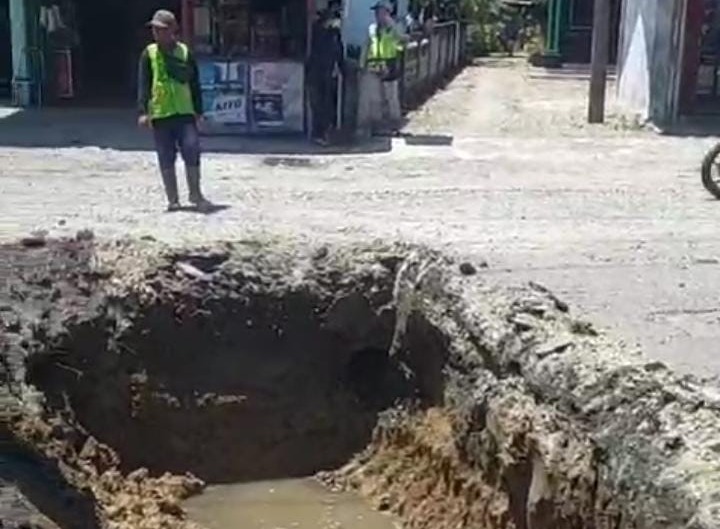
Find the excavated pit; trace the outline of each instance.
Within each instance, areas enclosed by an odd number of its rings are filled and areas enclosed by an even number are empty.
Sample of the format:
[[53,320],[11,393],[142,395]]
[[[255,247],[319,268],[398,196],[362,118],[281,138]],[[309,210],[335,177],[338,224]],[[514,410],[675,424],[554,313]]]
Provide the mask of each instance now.
[[219,299],[187,316],[177,317],[178,303],[156,305],[126,320],[127,329],[108,346],[107,329],[117,323],[104,317],[67,329],[69,336],[53,349],[54,362],[41,357],[28,368],[28,381],[44,393],[49,409],[60,410],[69,407],[88,433],[117,452],[123,472],[145,467],[155,474],[189,472],[210,484],[304,476],[339,467],[369,443],[380,412],[402,397],[406,387],[397,366],[386,359],[391,330],[378,324],[374,349],[322,328],[316,308],[322,302],[303,293],[279,298],[260,295],[236,300]]
[[[458,265],[434,252],[415,248],[283,249],[246,243],[192,251],[167,249],[146,241],[102,245],[83,239],[0,248],[6,266],[0,291],[4,441],[0,453],[0,496],[0,527],[16,527],[141,529],[197,527],[185,514],[182,502],[207,486],[315,476],[333,491],[357,490],[380,510],[395,513],[407,529],[572,529],[711,528],[714,487],[698,488],[684,469],[712,461],[712,450],[691,438],[711,439],[706,430],[719,427],[716,415],[700,385],[690,387],[657,364],[651,364],[598,338],[592,327],[569,317],[566,305],[539,286],[508,291],[482,284],[468,264]],[[25,506],[13,512],[2,499],[17,492]],[[10,455],[21,452],[34,470],[22,472]],[[696,415],[681,417],[681,410],[692,409]]]

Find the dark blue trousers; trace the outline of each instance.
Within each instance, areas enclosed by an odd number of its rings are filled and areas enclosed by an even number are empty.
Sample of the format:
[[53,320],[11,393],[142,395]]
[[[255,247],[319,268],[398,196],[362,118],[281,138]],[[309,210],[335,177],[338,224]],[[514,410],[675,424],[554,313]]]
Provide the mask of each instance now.
[[154,120],[152,126],[157,156],[161,170],[174,168],[179,151],[186,167],[200,167],[200,145],[199,134],[195,120],[193,116],[174,116],[169,118]]

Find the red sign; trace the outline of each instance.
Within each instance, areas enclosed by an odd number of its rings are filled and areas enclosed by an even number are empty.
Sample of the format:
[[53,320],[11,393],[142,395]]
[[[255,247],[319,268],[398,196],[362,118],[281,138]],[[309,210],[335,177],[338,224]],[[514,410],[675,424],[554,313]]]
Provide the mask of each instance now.
[[69,99],[74,97],[73,69],[72,68],[72,52],[69,50],[57,50],[54,55],[55,61],[55,67],[56,97],[64,99]]

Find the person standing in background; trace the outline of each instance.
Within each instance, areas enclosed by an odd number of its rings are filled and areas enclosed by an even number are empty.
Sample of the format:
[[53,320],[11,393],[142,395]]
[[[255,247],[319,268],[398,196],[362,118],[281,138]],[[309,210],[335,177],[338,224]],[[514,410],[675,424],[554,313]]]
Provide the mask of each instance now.
[[398,134],[402,121],[402,112],[399,93],[400,61],[402,49],[408,38],[406,33],[395,21],[392,15],[393,6],[385,0],[381,0],[371,8],[375,13],[375,22],[370,25],[363,61],[367,72],[364,88],[365,93],[360,96],[365,98],[372,131],[377,134]]
[[180,210],[176,170],[176,157],[179,149],[185,165],[190,202],[200,211],[207,212],[213,205],[205,199],[201,191],[200,148],[198,124],[202,119],[202,104],[197,63],[186,45],[177,41],[178,24],[173,13],[165,10],[158,10],[150,22],[155,42],[147,47],[140,57],[138,72],[138,124],[152,129],[162,178],[168,202],[168,212]]
[[341,34],[341,23],[342,19],[341,2],[334,0],[329,3],[326,10],[320,12],[317,21],[313,24],[311,39],[311,48],[308,60],[308,82],[310,91],[312,114],[312,139],[320,145],[329,145],[330,132],[336,122],[337,114],[337,97],[338,87],[344,67],[344,46]]

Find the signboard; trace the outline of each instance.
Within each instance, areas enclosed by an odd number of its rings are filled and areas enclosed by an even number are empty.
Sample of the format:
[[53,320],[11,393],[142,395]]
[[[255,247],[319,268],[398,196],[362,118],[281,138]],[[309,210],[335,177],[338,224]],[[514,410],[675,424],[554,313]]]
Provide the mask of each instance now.
[[225,80],[233,89],[246,91],[247,79],[247,70],[248,72],[247,64],[242,62],[231,62],[227,64],[227,68]]
[[209,58],[199,61],[199,72],[203,103],[203,112],[209,126],[205,130],[209,132],[228,132],[269,131],[302,132],[304,127],[305,104],[304,99],[304,67],[302,63],[288,61],[276,62],[230,61]]
[[252,96],[252,112],[253,122],[259,125],[264,126],[283,127],[285,122],[284,117],[283,99],[281,94],[254,93]]
[[291,131],[302,131],[304,127],[304,70],[302,64],[294,62],[262,62],[251,65],[250,82],[252,109],[252,118],[255,125],[262,128],[280,128]]
[[226,63],[210,61],[204,61],[199,63],[198,67],[200,84],[203,89],[215,89],[217,85],[222,83],[223,79],[226,75]]
[[238,90],[245,90],[247,82],[247,64],[242,62],[231,62],[209,61],[200,63],[199,70],[200,84],[203,89],[216,89],[223,86],[232,88]]
[[209,124],[226,126],[239,125],[246,125],[248,121],[247,94],[246,92],[248,67],[246,63],[237,61],[227,61],[209,60],[199,63],[199,72],[203,103],[203,113]]
[[241,92],[229,90],[203,91],[203,112],[206,119],[212,123],[230,125],[247,124],[247,98],[245,94]]

